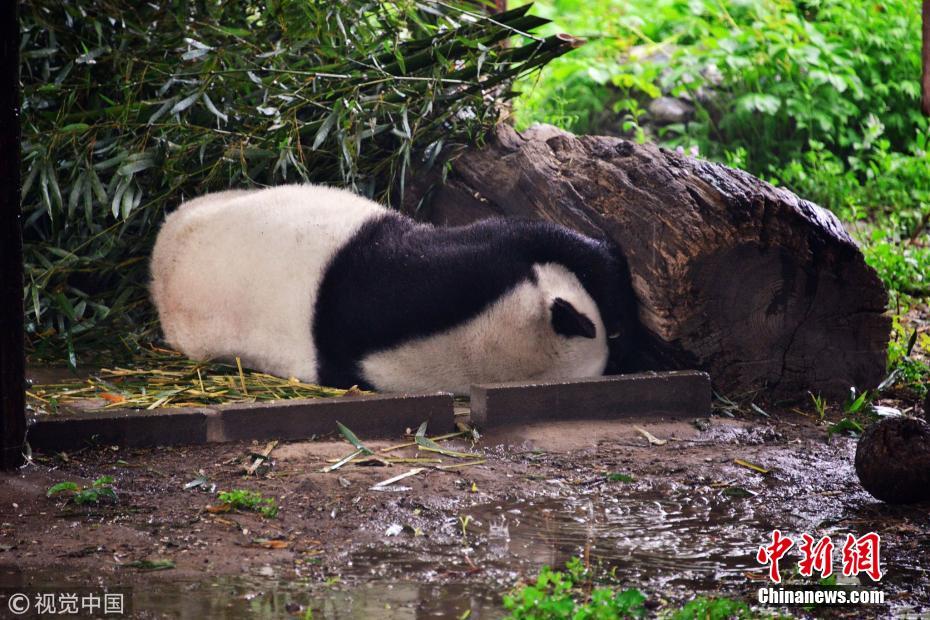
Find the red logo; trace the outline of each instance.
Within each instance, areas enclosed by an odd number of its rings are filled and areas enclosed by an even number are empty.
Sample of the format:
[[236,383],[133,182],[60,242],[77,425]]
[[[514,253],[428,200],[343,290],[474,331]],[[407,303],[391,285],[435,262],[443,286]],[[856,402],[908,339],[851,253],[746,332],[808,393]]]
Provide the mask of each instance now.
[[880,550],[880,538],[877,533],[871,532],[857,539],[852,534],[848,535],[842,549],[843,561],[842,571],[844,576],[852,576],[864,572],[875,581],[879,581],[882,577],[879,558]]
[[[848,534],[842,547],[842,574],[848,577],[864,573],[877,582],[884,576],[880,569],[880,536],[873,531],[857,538],[853,534]],[[798,563],[799,574],[808,577],[813,576],[816,571],[823,579],[833,574],[833,553],[835,546],[828,535],[817,539],[805,532],[801,535],[802,541],[798,547],[803,557]],[[782,582],[778,563],[794,545],[794,541],[789,537],[781,534],[780,530],[773,530],[771,543],[759,547],[756,558],[760,564],[769,566],[769,577],[775,583]]]
[[833,573],[832,562],[832,554],[834,546],[830,538],[825,535],[814,545],[814,538],[808,534],[802,534],[803,543],[800,547],[803,557],[799,564],[799,573],[803,576],[809,577],[813,575],[815,569],[823,578],[829,577]]
[[772,544],[760,547],[757,553],[757,561],[761,564],[770,564],[770,579],[776,583],[780,583],[781,579],[778,562],[793,545],[793,541],[787,537],[783,537],[780,531],[776,529],[772,533]]

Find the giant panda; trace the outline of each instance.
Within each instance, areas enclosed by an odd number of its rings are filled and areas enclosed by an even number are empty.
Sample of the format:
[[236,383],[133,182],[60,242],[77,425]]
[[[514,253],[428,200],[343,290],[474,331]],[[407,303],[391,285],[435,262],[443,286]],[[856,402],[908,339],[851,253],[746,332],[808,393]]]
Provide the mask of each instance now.
[[241,359],[245,365],[268,373],[336,387],[354,386],[388,392],[444,390],[466,395],[471,384],[520,380],[549,380],[602,375],[608,360],[608,340],[623,330],[631,293],[623,259],[616,247],[551,223],[517,219],[488,219],[466,226],[444,228],[418,222],[345,190],[315,185],[288,185],[265,189],[219,192],[188,201],[167,216],[158,234],[151,259],[151,292],[165,337],[170,344],[193,359]]

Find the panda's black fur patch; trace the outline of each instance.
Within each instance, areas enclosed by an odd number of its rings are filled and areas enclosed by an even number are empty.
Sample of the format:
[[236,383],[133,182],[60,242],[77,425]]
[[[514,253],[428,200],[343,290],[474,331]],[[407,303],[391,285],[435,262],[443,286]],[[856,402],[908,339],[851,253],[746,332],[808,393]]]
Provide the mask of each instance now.
[[559,263],[574,273],[597,304],[608,333],[621,332],[618,342],[625,341],[634,301],[625,259],[614,244],[595,240],[564,227],[540,221],[504,218],[486,219],[467,226],[443,228],[419,223],[398,214],[387,214],[365,223],[328,264],[317,295],[312,331],[317,350],[318,380],[323,385],[369,388],[358,365],[365,356],[420,338],[440,333],[472,319],[524,280],[536,280],[532,265],[550,262]]

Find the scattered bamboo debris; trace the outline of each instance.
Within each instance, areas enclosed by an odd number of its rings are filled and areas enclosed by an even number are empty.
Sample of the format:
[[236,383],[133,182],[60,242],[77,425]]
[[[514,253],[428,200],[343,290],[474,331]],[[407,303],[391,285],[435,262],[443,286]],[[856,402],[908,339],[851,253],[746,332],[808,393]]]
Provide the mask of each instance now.
[[192,361],[176,351],[153,347],[145,351],[132,368],[117,367],[100,369],[85,380],[76,379],[53,383],[33,385],[26,393],[37,410],[54,413],[59,405],[97,399],[104,401],[99,410],[115,408],[152,409],[167,407],[190,407],[278,400],[339,397],[364,393],[356,387],[345,390],[304,383],[295,378],[287,379],[244,369],[239,359],[234,365],[221,363]]
[[734,463],[740,466],[757,472],[764,475],[770,473],[770,470],[742,459],[734,459]]
[[650,445],[655,445],[659,446],[667,444],[667,440],[658,438],[643,428],[639,426],[634,426],[634,429],[646,438]]
[[[329,473],[349,464],[360,466],[369,465],[384,465],[405,464],[422,465],[426,467],[414,468],[418,471],[427,468],[442,470],[452,470],[473,465],[487,463],[481,454],[452,450],[441,446],[437,442],[465,436],[475,437],[470,428],[430,438],[426,436],[427,422],[422,423],[414,436],[414,441],[389,446],[374,452],[359,440],[355,433],[337,421],[337,427],[344,438],[356,449],[343,458],[326,459],[330,465],[321,469],[321,473]],[[473,460],[470,462],[444,466],[441,458],[419,456],[407,457],[386,456],[389,452],[412,447],[425,451],[440,454],[448,457]],[[413,474],[408,473],[397,479]],[[387,486],[386,480],[383,485]]]
[[271,452],[278,446],[278,441],[275,440],[268,443],[265,449],[260,452],[250,454],[251,463],[245,468],[246,475],[255,475],[259,468],[263,466],[268,466]]
[[372,490],[383,490],[397,482],[420,473],[427,468],[413,468],[404,473],[401,474],[377,483],[369,488]]
[[470,458],[481,459],[482,455],[474,453],[469,453],[452,450],[445,448],[426,436],[425,434],[427,426],[427,422],[423,422],[417,431],[414,439],[418,450],[424,450],[458,458]]
[[446,471],[455,470],[463,468],[468,467],[479,465],[487,463],[486,459],[479,460],[473,460],[469,462],[459,463],[454,464],[450,465],[446,465],[436,466],[435,469]]
[[356,457],[364,455],[368,457],[374,454],[372,450],[365,446],[351,430],[337,420],[336,424],[340,432],[346,440],[357,449],[347,456],[339,460],[335,463],[321,470],[322,473],[328,473],[336,470],[355,459]]

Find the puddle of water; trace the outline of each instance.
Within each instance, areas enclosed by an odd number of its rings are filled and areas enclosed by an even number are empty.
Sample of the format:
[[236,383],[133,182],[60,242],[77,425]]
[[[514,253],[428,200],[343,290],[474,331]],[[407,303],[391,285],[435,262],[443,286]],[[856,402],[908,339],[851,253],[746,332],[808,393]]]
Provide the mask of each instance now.
[[[408,539],[386,538],[384,545],[358,551],[350,555],[348,574],[360,577],[385,577],[412,571],[438,576],[467,572],[472,565],[506,574],[532,573],[543,565],[562,566],[568,559],[587,553],[592,563],[601,563],[606,570],[615,569],[617,578],[644,587],[684,586],[693,589],[713,589],[728,578],[743,581],[743,570],[756,569],[754,541],[761,540],[767,530],[756,520],[748,502],[698,495],[682,499],[622,497],[600,497],[596,499],[547,500],[480,506],[462,512],[472,518],[462,535],[462,521],[452,520],[443,525],[439,544],[425,543]],[[463,547],[467,548],[471,563],[465,561]]]
[[[504,614],[500,597],[520,578],[532,578],[542,565],[559,567],[572,557],[587,555],[592,563],[612,572],[622,584],[684,600],[695,592],[748,591],[755,587],[747,582],[743,572],[760,570],[753,554],[772,528],[756,511],[761,509],[753,500],[706,494],[596,496],[532,500],[472,507],[416,536],[409,531],[333,558],[325,565],[343,579],[335,586],[269,577],[222,577],[193,582],[177,581],[168,573],[153,575],[151,579],[131,577],[133,616],[152,618],[295,618],[312,609],[314,619],[383,618],[411,619],[455,617],[498,618]],[[61,571],[23,572],[15,568],[0,571],[0,588],[81,586],[114,587],[113,576],[61,575]],[[887,594],[912,591],[917,602],[927,596],[924,564],[908,564],[907,556],[890,565],[884,558],[887,579],[882,582]]]
[[[168,581],[171,575],[159,575],[143,582],[117,584],[113,577],[98,578],[85,574],[65,575],[48,571],[23,573],[14,568],[0,570],[0,617],[5,617],[7,596],[20,590],[31,597],[37,592],[60,591],[102,595],[103,591],[127,593],[126,618],[177,618],[185,620],[259,618],[303,618],[309,608],[313,618],[332,620],[376,618],[403,620],[460,617],[469,612],[468,618],[499,618],[503,613],[499,595],[491,586],[468,583],[436,584],[380,580],[351,585],[327,587],[314,583],[245,577],[226,577],[194,582],[179,580]],[[35,617],[25,613],[24,618]]]

